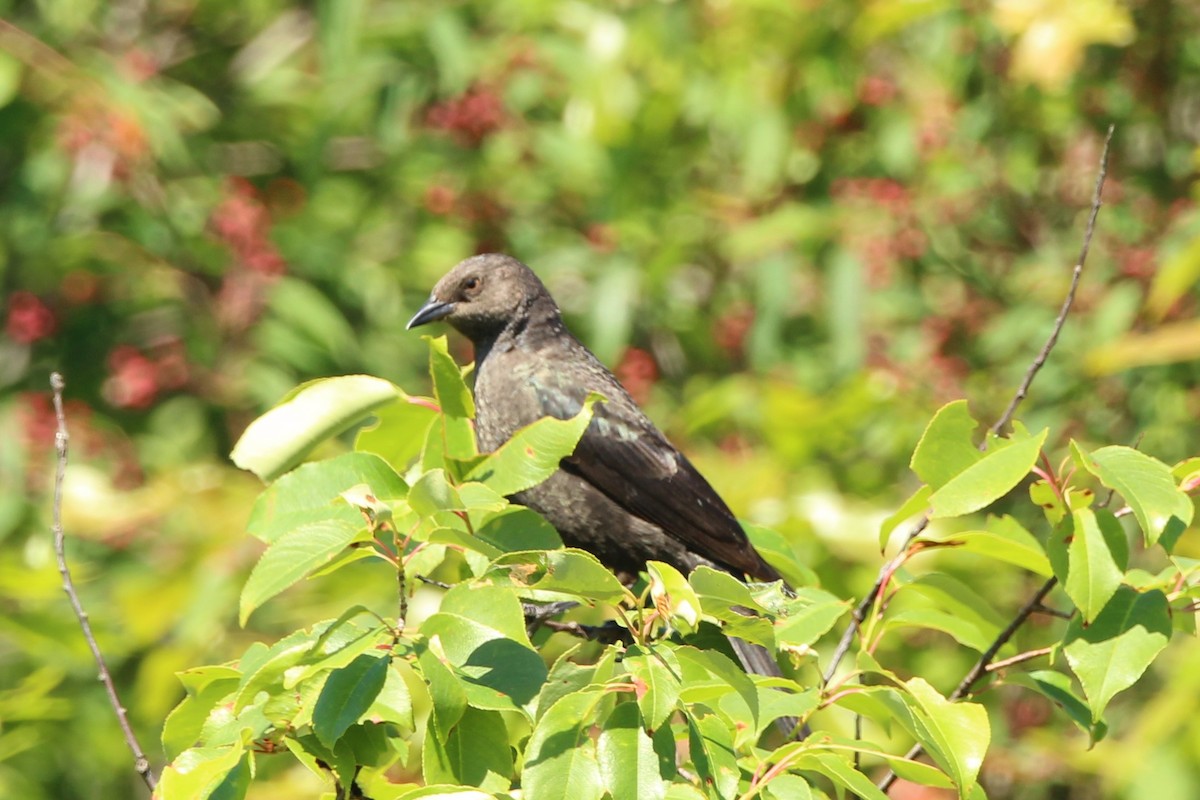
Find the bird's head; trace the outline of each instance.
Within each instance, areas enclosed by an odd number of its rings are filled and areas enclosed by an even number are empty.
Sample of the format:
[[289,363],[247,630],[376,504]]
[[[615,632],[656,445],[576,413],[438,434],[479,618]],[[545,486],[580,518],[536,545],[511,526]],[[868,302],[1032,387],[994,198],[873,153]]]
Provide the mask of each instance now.
[[442,319],[475,342],[499,335],[509,325],[526,319],[537,309],[557,316],[558,310],[548,292],[535,273],[517,259],[501,254],[482,254],[462,261],[437,282],[427,302],[407,324],[408,329]]

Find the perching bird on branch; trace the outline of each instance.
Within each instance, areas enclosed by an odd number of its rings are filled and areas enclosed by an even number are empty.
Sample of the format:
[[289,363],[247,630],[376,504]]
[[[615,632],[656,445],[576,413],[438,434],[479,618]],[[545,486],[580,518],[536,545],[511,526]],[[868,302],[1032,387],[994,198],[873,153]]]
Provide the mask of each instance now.
[[[515,495],[514,500],[539,512],[558,530],[565,544],[587,550],[615,571],[636,574],[649,559],[667,562],[686,574],[701,563],[762,582],[782,577],[755,551],[731,511],[707,481],[647,417],[615,377],[566,327],[554,299],[534,272],[516,259],[501,254],[484,254],[459,263],[435,285],[429,299],[408,324],[409,328],[444,319],[475,344],[476,435],[481,452],[492,452],[523,427],[547,416],[565,419],[577,415],[590,392],[598,392],[608,400],[595,406],[592,420],[571,456],[562,460],[560,470],[540,485]],[[779,668],[766,650],[731,639],[745,667],[761,675],[779,675]]]

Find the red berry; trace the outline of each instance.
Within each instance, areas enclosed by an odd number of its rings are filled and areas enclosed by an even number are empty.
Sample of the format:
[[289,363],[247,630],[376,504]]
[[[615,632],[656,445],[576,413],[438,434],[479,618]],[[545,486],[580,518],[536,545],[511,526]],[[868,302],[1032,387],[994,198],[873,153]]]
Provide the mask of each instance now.
[[16,291],[10,296],[8,304],[8,314],[5,330],[10,339],[23,344],[30,344],[51,335],[56,328],[56,321],[52,312],[37,296],[27,291]]

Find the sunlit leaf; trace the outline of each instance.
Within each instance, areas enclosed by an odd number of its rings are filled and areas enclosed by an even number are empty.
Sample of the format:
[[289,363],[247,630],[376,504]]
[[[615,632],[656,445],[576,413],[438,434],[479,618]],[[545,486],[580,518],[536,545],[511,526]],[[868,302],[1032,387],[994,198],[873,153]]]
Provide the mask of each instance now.
[[983,508],[1006,494],[1027,476],[1036,462],[1048,432],[1044,430],[1037,435],[1019,440],[1001,449],[990,450],[978,461],[972,464],[937,489],[930,498],[933,519],[960,516]]
[[1048,578],[1052,574],[1051,565],[1040,542],[1012,517],[1006,516],[989,518],[987,528],[983,530],[957,531],[925,531],[920,539],[950,545],[957,552],[968,552],[1015,565]]
[[1191,522],[1194,510],[1191,499],[1179,489],[1170,469],[1165,464],[1132,448],[1121,446],[1108,446],[1084,455],[1084,464],[1103,484],[1119,493],[1130,506],[1144,533],[1147,545],[1153,545],[1165,536],[1167,548]]
[[244,625],[250,614],[263,603],[291,586],[331,560],[364,533],[364,527],[339,519],[310,523],[296,528],[270,544],[251,572],[242,590],[239,608],[239,623]]
[[650,738],[643,729],[642,718],[637,704],[628,702],[617,704],[604,723],[597,740],[597,757],[604,786],[613,798],[633,798],[654,800],[665,798],[665,785],[657,767],[659,763]]
[[666,648],[644,648],[635,646],[631,648],[623,660],[624,668],[636,679],[637,700],[648,729],[655,730],[662,726],[676,709],[681,689],[682,671],[673,650]]
[[558,470],[561,459],[572,454],[580,438],[591,422],[593,405],[603,398],[594,392],[587,398],[578,414],[566,421],[548,417],[537,421],[517,431],[510,440],[474,467],[466,476],[467,480],[480,482],[498,494],[508,496],[535,486],[548,478]]
[[1110,600],[1122,581],[1123,571],[1109,545],[1109,539],[1102,530],[1102,523],[1115,527],[1115,534],[1120,537],[1123,546],[1123,531],[1109,513],[1100,518],[1088,508],[1072,512],[1071,538],[1067,550],[1068,565],[1064,588],[1082,614],[1085,621],[1092,621]]
[[942,696],[921,678],[912,678],[905,683],[909,693],[906,697],[917,713],[919,728],[924,735],[919,737],[935,761],[951,777],[961,797],[966,798],[974,785],[990,740],[990,727],[986,711],[981,705],[965,702],[951,702]]
[[193,748],[185,751],[163,770],[156,792],[166,799],[176,797],[203,800],[210,798],[232,772],[237,769],[245,754],[244,748],[239,744],[222,747]]
[[272,483],[257,499],[247,525],[247,531],[262,540],[271,543],[300,525],[325,520],[339,520],[352,524],[362,524],[362,513],[343,500],[342,493],[356,486],[368,487],[378,502],[389,503],[406,496],[407,486],[391,466],[377,456],[364,453],[346,453],[330,459],[301,465]]
[[590,728],[596,723],[595,714],[604,696],[595,690],[564,696],[545,712],[535,727],[527,745],[522,782],[524,797],[530,800],[599,800],[606,789],[598,761],[595,744],[589,735]]
[[572,595],[587,601],[618,601],[629,594],[613,573],[588,552],[574,549],[513,552],[501,556],[493,562],[493,568],[508,574],[515,584],[525,589]]
[[388,381],[364,375],[351,375],[313,381],[302,385],[280,404],[250,424],[237,442],[230,456],[235,464],[256,474],[265,481],[272,481],[302,460],[317,444],[338,434],[364,419],[376,409],[396,400],[401,392]]
[[472,395],[463,378],[462,370],[449,354],[446,336],[423,336],[429,346],[429,369],[437,402],[443,414],[450,417],[474,419],[475,411]]
[[375,701],[384,684],[388,670],[389,659],[376,654],[362,654],[347,665],[333,670],[325,682],[313,712],[313,731],[322,743],[332,748],[347,729],[359,719]]
[[971,417],[966,400],[958,400],[943,406],[935,415],[926,428],[914,451],[910,465],[914,472],[926,483],[936,490],[941,488],[985,457],[971,440],[979,423]]
[[459,783],[482,788],[494,792],[504,791],[511,785],[514,767],[505,724],[501,713],[467,707],[456,723],[447,730],[434,718],[425,738],[422,763],[425,780],[431,783]]
[[1094,722],[1098,721],[1112,697],[1133,685],[1168,643],[1172,630],[1167,599],[1160,591],[1153,591],[1141,594],[1123,585],[1091,623],[1085,627],[1083,621],[1077,617],[1071,621],[1064,642],[1064,651],[1069,665],[1081,682]]

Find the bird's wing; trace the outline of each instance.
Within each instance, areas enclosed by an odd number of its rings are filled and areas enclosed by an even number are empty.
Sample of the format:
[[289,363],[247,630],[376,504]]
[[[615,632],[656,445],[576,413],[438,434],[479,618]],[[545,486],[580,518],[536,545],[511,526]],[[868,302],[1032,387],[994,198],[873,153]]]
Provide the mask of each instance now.
[[591,386],[582,386],[561,372],[542,377],[536,388],[544,413],[564,419],[577,413],[588,390],[599,390],[609,401],[595,406],[593,419],[570,458],[562,460],[562,469],[588,482],[630,513],[656,525],[696,554],[728,568],[767,581],[780,577],[754,550],[730,509],[692,464],[670,443],[599,363]]

